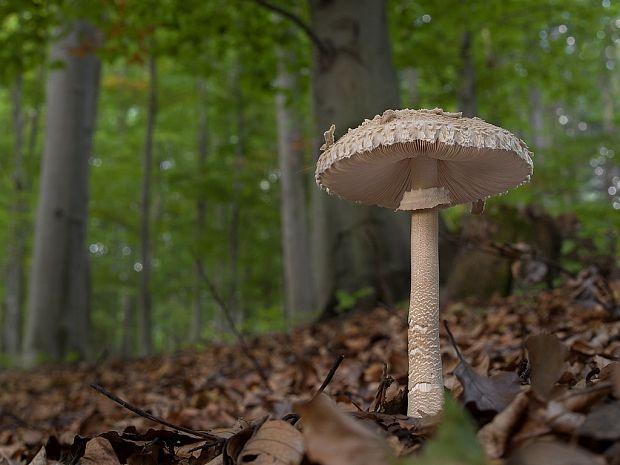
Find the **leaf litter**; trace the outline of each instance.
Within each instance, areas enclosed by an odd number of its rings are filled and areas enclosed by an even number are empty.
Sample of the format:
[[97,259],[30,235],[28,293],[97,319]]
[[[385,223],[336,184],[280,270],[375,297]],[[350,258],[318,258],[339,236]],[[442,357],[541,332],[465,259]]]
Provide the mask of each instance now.
[[[442,354],[447,395],[443,417],[417,420],[406,417],[406,317],[403,311],[381,308],[301,328],[286,334],[269,334],[246,341],[254,361],[236,346],[216,344],[203,351],[187,351],[170,356],[128,361],[109,360],[93,365],[41,368],[30,372],[0,371],[0,465],[33,464],[144,464],[229,465],[252,464],[380,465],[457,464],[595,464],[620,465],[620,324],[617,311],[583,300],[582,293],[569,292],[577,285],[571,281],[570,286],[533,295],[496,299],[484,308],[457,302],[442,309],[447,331],[442,331]],[[124,408],[88,387],[94,383],[127,403]],[[258,360],[264,372],[255,369]]]

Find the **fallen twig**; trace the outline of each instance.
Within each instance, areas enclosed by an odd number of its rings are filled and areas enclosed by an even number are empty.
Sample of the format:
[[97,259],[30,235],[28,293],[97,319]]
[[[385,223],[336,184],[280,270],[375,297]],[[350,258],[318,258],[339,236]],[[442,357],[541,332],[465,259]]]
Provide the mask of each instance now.
[[171,423],[161,418],[155,416],[146,411],[131,404],[110,392],[101,386],[93,383],[89,386],[103,395],[130,411],[140,416],[178,431],[182,432],[205,439],[211,440],[217,443],[221,443],[225,441],[225,439],[213,434],[201,431],[198,431]]
[[462,363],[466,363],[463,356],[462,355],[459,348],[454,336],[451,331],[447,320],[443,320],[443,323],[450,341],[456,353],[458,358]]
[[317,397],[321,393],[325,390],[325,389],[331,382],[336,372],[344,358],[344,355],[340,354],[337,358],[331,368],[323,382],[315,394],[314,393],[313,399]]
[[207,275],[201,261],[197,260],[196,262],[198,271],[202,279],[207,286],[214,299],[220,308],[232,332],[237,339],[243,353],[251,362],[266,388],[270,389],[267,376],[262,367],[256,358],[252,353],[242,333],[238,330],[230,312],[228,306],[215,287]]

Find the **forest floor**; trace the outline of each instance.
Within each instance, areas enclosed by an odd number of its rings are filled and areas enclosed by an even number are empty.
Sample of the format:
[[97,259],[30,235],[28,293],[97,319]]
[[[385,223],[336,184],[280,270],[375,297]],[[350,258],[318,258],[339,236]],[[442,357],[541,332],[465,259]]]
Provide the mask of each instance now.
[[[407,464],[464,465],[490,463],[565,465],[620,464],[620,319],[607,283],[586,273],[572,285],[527,296],[510,296],[483,306],[455,303],[443,308],[442,351],[446,387],[456,402],[448,397],[444,416],[421,421],[407,418],[404,391],[407,370],[406,317],[404,310],[380,308],[301,328],[286,334],[268,334],[246,341],[251,357],[239,346],[214,345],[203,351],[131,361],[104,361],[96,365],[48,368],[27,372],[0,371],[0,461],[1,465],[66,463],[103,464],[281,464],[360,465]],[[146,412],[134,414],[90,387],[94,383]],[[175,430],[145,418],[148,413],[187,430]],[[320,385],[327,383],[323,393],[317,395]],[[333,378],[327,375],[337,365]]]

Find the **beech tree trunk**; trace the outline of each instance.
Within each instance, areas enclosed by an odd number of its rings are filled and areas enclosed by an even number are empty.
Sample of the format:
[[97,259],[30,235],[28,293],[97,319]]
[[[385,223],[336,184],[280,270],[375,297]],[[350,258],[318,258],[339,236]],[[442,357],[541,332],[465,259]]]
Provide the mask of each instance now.
[[407,104],[410,109],[417,109],[419,104],[419,75],[418,70],[414,67],[407,67],[402,73],[404,84],[405,89],[406,87],[408,100]]
[[[329,51],[323,52],[317,50],[313,78],[313,92],[316,141],[314,152],[317,157],[323,141],[323,134],[334,122],[337,137],[369,118],[390,108],[399,108],[399,90],[397,78],[392,62],[386,14],[386,0],[310,0],[310,8],[312,28]],[[365,290],[372,290],[372,294],[357,303],[359,307],[368,307],[378,300],[389,303],[407,296],[409,289],[409,215],[377,207],[366,207],[332,197],[314,187],[313,192],[313,254],[316,261],[314,270],[318,308],[328,312],[338,306],[336,291],[354,293]]]
[[237,61],[234,65],[232,80],[232,88],[234,103],[236,134],[237,138],[234,155],[234,170],[232,184],[232,201],[230,214],[229,261],[230,268],[229,277],[229,291],[228,295],[230,312],[237,323],[242,323],[244,319],[244,313],[240,303],[239,254],[240,243],[239,232],[241,209],[241,173],[245,156],[245,124],[243,98],[241,83],[241,74],[242,70],[241,63]]
[[[198,124],[197,171],[199,176],[202,176],[205,170],[208,148],[208,133],[207,110],[207,85],[205,79],[199,79],[198,84]],[[203,285],[199,270],[203,267],[203,261],[198,250],[198,254],[195,258],[194,271],[192,314],[192,323],[190,331],[190,341],[194,344],[198,343],[201,337],[203,322]],[[200,242],[205,234],[206,204],[201,192],[196,202],[196,243]]]
[[28,301],[28,311],[24,352],[24,362],[29,365],[44,359],[58,360],[69,354],[83,358],[88,357],[88,287],[89,283],[86,239],[88,193],[88,163],[91,151],[96,116],[100,69],[100,63],[93,52],[99,41],[99,35],[95,28],[86,21],[79,20],[67,26],[70,31],[52,46],[50,60],[64,62],[65,67],[50,71],[47,83],[47,109],[44,150],[35,230],[34,247]]
[[8,355],[13,357],[18,355],[21,348],[22,318],[24,275],[23,267],[24,263],[25,241],[27,234],[24,223],[25,207],[23,196],[24,186],[23,155],[24,118],[22,101],[23,91],[23,82],[21,72],[17,77],[11,93],[12,101],[12,112],[14,143],[13,188],[10,211],[10,239],[7,256],[5,307],[3,326],[4,343],[2,348]]
[[141,244],[141,266],[139,320],[138,319],[139,352],[142,357],[152,353],[152,299],[150,285],[150,279],[152,263],[152,257],[150,231],[151,211],[151,190],[153,155],[153,143],[157,112],[157,67],[156,58],[152,49],[148,60],[149,90],[144,152],[143,157],[143,177],[141,197],[141,226],[140,230]]
[[310,240],[308,228],[308,212],[306,194],[306,177],[304,170],[303,124],[300,116],[290,103],[290,99],[299,92],[299,87],[293,74],[288,69],[293,58],[283,53],[278,65],[278,75],[277,84],[279,91],[276,97],[276,106],[278,133],[278,149],[281,189],[280,203],[283,259],[284,267],[285,303],[286,315],[290,321],[308,314],[315,309],[313,280],[310,249]]

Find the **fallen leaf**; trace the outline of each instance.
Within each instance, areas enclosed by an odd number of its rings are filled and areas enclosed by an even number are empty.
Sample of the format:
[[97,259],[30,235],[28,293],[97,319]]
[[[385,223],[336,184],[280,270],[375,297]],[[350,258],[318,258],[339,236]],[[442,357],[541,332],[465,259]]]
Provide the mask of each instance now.
[[584,414],[571,411],[565,404],[555,401],[549,401],[542,413],[541,421],[549,426],[555,432],[563,434],[573,434],[583,423],[586,417]]
[[221,454],[219,455],[207,463],[206,465],[222,465],[224,464],[223,455]]
[[80,464],[87,465],[121,465],[109,441],[102,437],[95,437],[87,442],[84,454],[81,459]]
[[462,399],[465,405],[472,404],[479,412],[489,412],[498,413],[508,406],[520,390],[520,378],[515,372],[502,372],[490,377],[483,376],[477,373],[463,357],[453,336],[447,324],[445,326],[452,344],[459,359],[459,363],[454,372],[454,374],[462,385],[463,389]]
[[510,458],[506,465],[592,465],[605,464],[605,460],[593,454],[584,449],[556,442],[537,441],[517,450]]
[[605,441],[614,441],[620,439],[620,401],[616,401],[609,404],[605,404],[601,405],[586,416],[585,420],[578,429],[578,434],[583,437],[588,437],[596,440]]
[[301,462],[304,452],[303,436],[297,429],[287,422],[280,420],[274,420],[266,422],[258,429],[254,435],[245,445],[238,457],[238,464],[247,464],[251,463],[257,465],[296,465]]
[[381,437],[358,421],[341,411],[333,401],[324,394],[320,395],[308,402],[295,405],[295,409],[301,416],[303,435],[305,440],[308,458],[313,462],[323,465],[386,465],[390,463],[386,446]]
[[226,442],[223,453],[224,463],[236,463],[240,453],[259,427],[266,421],[267,417],[265,417],[257,422],[256,424],[250,424],[230,437]]
[[530,375],[532,389],[537,396],[544,400],[548,400],[556,382],[560,377],[562,373],[564,362],[568,353],[568,349],[555,335],[547,334],[540,334],[528,337],[524,345],[528,352],[531,370]]
[[39,451],[37,453],[29,463],[29,465],[48,465],[52,463],[51,461],[47,459],[46,450],[45,452],[45,447],[41,447]]
[[504,410],[494,417],[492,421],[479,430],[478,437],[488,457],[496,459],[504,455],[508,440],[515,426],[526,410],[529,403],[529,399],[528,392],[520,392]]
[[599,383],[593,386],[580,389],[574,389],[567,392],[563,395],[557,398],[556,400],[561,401],[568,410],[576,412],[584,411],[588,410],[601,399],[610,394],[612,387],[603,383]]
[[612,390],[613,394],[616,399],[620,399],[620,363],[615,363],[611,369],[611,373],[610,377],[612,384]]

